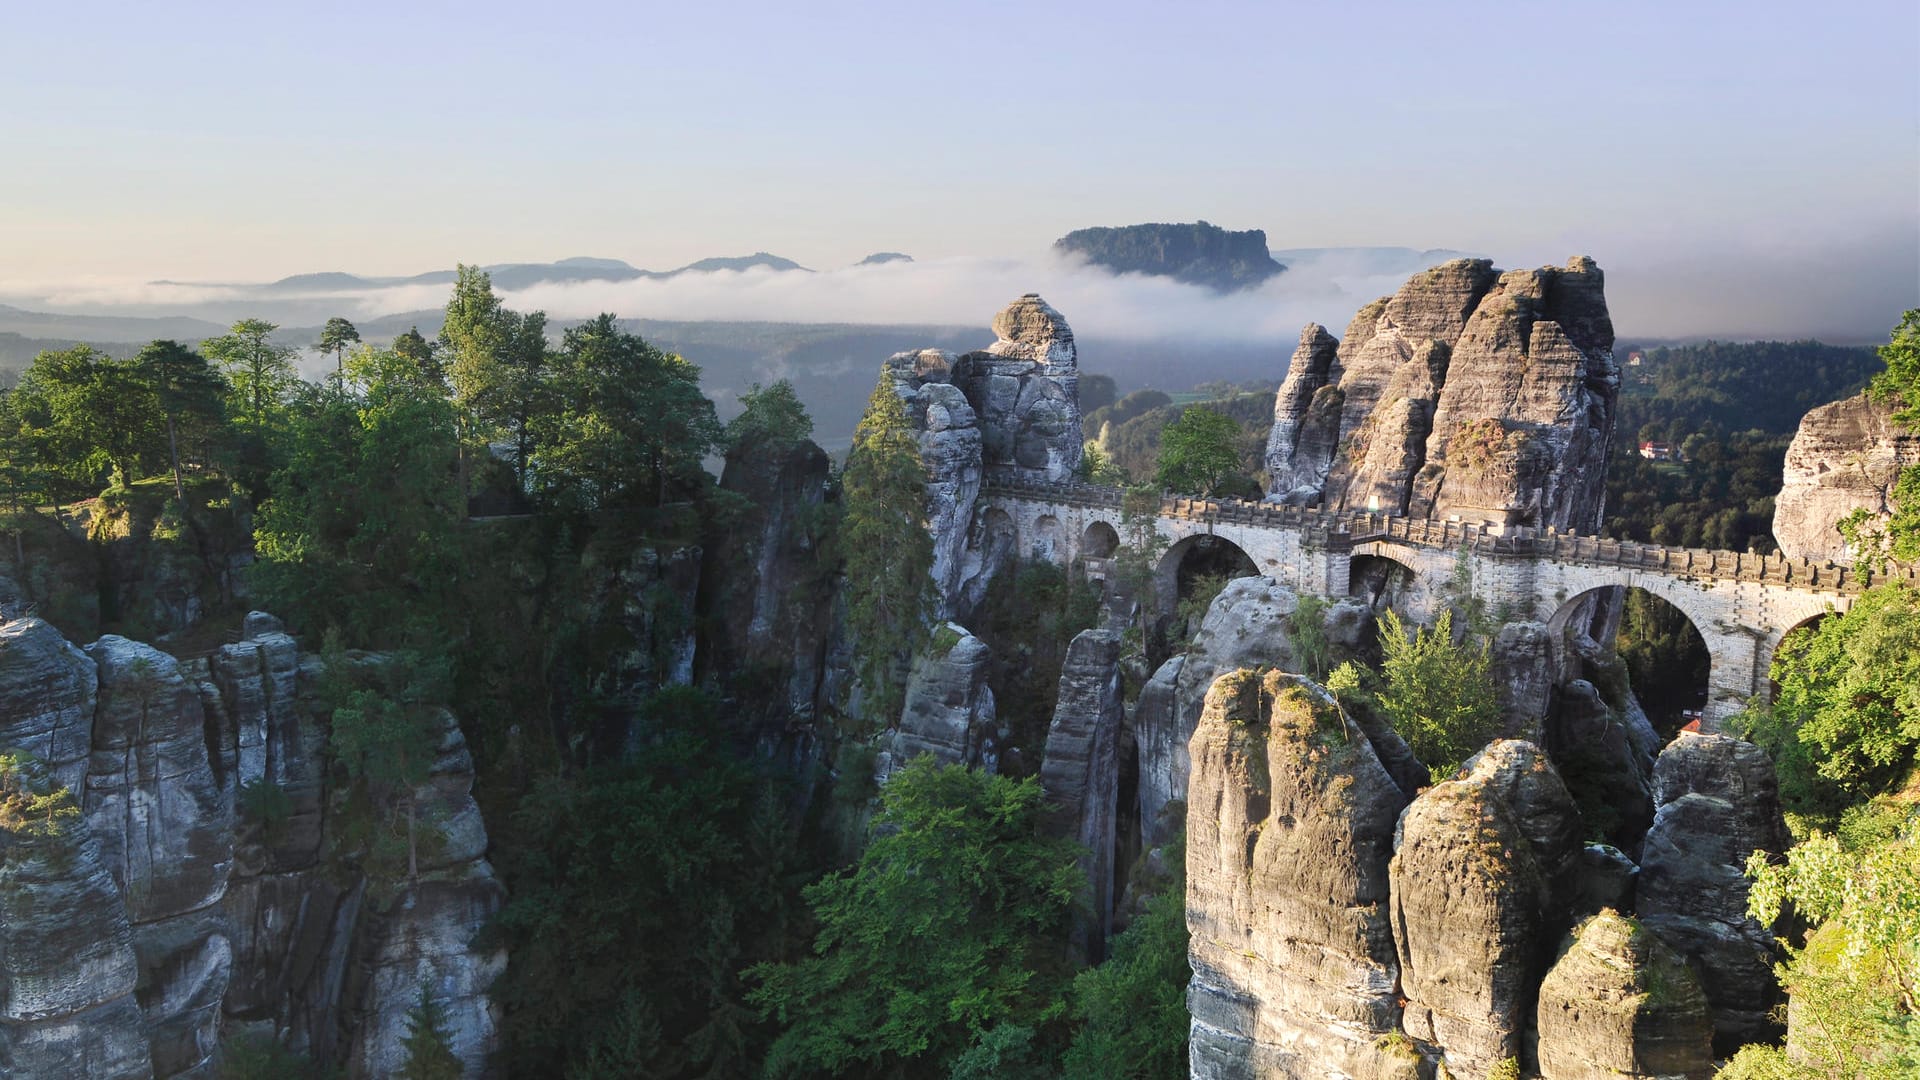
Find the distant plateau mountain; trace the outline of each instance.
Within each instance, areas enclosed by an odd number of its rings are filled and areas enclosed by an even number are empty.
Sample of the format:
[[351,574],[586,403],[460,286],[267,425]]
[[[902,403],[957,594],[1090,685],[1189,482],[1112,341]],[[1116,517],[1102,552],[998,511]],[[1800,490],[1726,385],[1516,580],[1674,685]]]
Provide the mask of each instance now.
[[1270,254],[1264,230],[1229,231],[1202,220],[1191,224],[1156,223],[1079,229],[1054,242],[1055,249],[1118,273],[1135,273],[1166,277],[1225,293],[1251,288],[1287,269]]

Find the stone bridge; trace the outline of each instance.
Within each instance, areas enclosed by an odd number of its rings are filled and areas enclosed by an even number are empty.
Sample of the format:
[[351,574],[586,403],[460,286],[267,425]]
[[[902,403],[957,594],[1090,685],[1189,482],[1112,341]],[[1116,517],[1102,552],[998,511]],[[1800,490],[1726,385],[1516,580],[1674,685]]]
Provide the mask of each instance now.
[[[1639,587],[1667,601],[1687,617],[1705,642],[1712,661],[1702,727],[1715,729],[1756,694],[1769,692],[1770,659],[1786,632],[1832,612],[1845,611],[1859,591],[1892,580],[1917,580],[1912,567],[1878,572],[1749,553],[1672,548],[1525,528],[1470,525],[1367,514],[1339,514],[1271,503],[1167,497],[1160,504],[1154,527],[1169,545],[1158,565],[1155,581],[1164,598],[1172,598],[1181,565],[1197,551],[1218,552],[1223,542],[1242,552],[1258,571],[1306,594],[1340,598],[1355,592],[1371,560],[1384,560],[1406,569],[1401,604],[1416,617],[1432,617],[1456,582],[1466,582],[1476,598],[1501,620],[1546,623],[1558,649],[1565,647],[1567,625],[1586,599],[1616,587]],[[990,476],[982,488],[978,521],[1013,531],[1016,551],[1065,564],[1082,559],[1092,575],[1104,577],[1122,535],[1121,490],[1082,484],[1017,482]]]

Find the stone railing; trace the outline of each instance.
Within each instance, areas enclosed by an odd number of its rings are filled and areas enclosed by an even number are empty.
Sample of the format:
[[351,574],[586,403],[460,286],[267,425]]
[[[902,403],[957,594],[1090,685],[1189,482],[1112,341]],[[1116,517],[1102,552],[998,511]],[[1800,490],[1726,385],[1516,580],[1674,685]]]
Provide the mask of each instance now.
[[[1676,548],[1526,527],[1496,527],[1368,513],[1340,513],[1268,502],[1165,495],[1160,502],[1160,516],[1170,519],[1295,531],[1320,544],[1337,547],[1384,541],[1434,549],[1467,550],[1488,555],[1539,558],[1561,563],[1622,567],[1690,577],[1772,584],[1815,591],[1851,594],[1894,581],[1920,585],[1920,568],[1893,565],[1882,569],[1818,564],[1803,558],[1707,549]],[[983,494],[1093,509],[1119,509],[1123,489],[1076,482],[1033,482],[993,473],[983,483]]]

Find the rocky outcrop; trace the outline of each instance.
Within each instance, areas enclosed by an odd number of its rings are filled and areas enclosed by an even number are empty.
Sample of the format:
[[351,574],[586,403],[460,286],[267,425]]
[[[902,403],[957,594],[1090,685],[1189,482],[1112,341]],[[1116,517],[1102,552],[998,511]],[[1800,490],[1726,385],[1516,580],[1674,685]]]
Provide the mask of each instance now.
[[1677,954],[1630,918],[1606,910],[1584,921],[1541,985],[1538,1009],[1538,1057],[1541,1080],[1705,1080],[1713,1074],[1712,1025],[1706,999],[1694,974]]
[[932,755],[941,765],[960,764],[985,767],[992,771],[997,753],[997,721],[993,691],[988,684],[990,651],[984,642],[956,623],[946,623],[936,628],[927,651],[915,659],[905,693],[905,703],[896,728],[890,734],[876,763],[876,779],[883,782],[891,773],[922,754]]
[[123,898],[143,971],[139,997],[146,1013],[157,1076],[181,1075],[207,1066],[218,1047],[221,1002],[227,990],[234,954],[226,914],[220,908],[234,860],[233,790],[224,785],[209,752],[204,709],[197,690],[182,674],[176,659],[147,645],[109,634],[86,648],[98,669],[100,686],[82,806],[104,862]]
[[1596,688],[1585,680],[1574,680],[1561,688],[1560,697],[1546,724],[1546,746],[1589,826],[1615,846],[1636,851],[1653,818],[1652,782],[1653,760],[1636,745],[1625,722],[1609,708]]
[[1309,325],[1279,396],[1267,452],[1271,497],[1288,503],[1480,522],[1594,530],[1599,525],[1619,378],[1611,356],[1613,335],[1604,300],[1602,274],[1590,259],[1574,258],[1564,267],[1499,273],[1487,260],[1459,259],[1418,274],[1395,294],[1360,310],[1329,361],[1324,331]]
[[1049,820],[1051,831],[1086,850],[1080,861],[1088,882],[1086,897],[1090,918],[1076,924],[1073,945],[1090,962],[1099,962],[1113,922],[1120,741],[1124,717],[1120,666],[1121,638],[1116,632],[1096,629],[1080,632],[1070,644],[1062,668],[1056,707],[1048,732],[1039,780],[1052,808]]
[[1435,785],[1415,799],[1400,819],[1390,868],[1393,937],[1398,951],[1405,1032],[1417,1044],[1440,1053],[1454,1076],[1480,1076],[1507,1058],[1519,1056],[1550,946],[1561,930],[1581,844],[1579,818],[1571,798],[1541,750],[1526,742],[1504,739],[1469,760],[1460,778]]
[[785,445],[754,438],[730,448],[719,486],[742,497],[753,507],[747,521],[733,528],[713,530],[702,547],[697,680],[718,691],[738,694],[739,676],[751,672],[756,686],[768,686],[768,700],[750,702],[768,711],[755,728],[756,738],[769,749],[789,733],[804,730],[815,716],[832,618],[830,568],[822,551],[822,508],[830,498],[831,463],[825,452],[809,440]]
[[[413,803],[431,831],[416,880],[369,879],[345,815],[352,812],[327,763],[328,724],[312,697],[323,670],[271,618],[257,613],[246,618],[243,638],[188,666],[142,643],[109,635],[78,651],[33,619],[0,625],[0,701],[16,703],[3,753],[18,754],[49,746],[62,758],[58,772],[28,758],[12,772],[4,802],[18,809],[20,795],[65,790],[69,814],[26,820],[0,816],[0,1015],[0,1063],[20,1076],[210,1076],[223,1033],[246,1028],[358,1075],[391,1075],[398,1069],[407,1013],[427,986],[446,1013],[451,1044],[471,1075],[480,1075],[494,1044],[494,1019],[485,992],[505,958],[472,950],[470,938],[503,898],[484,856],[488,838],[470,793],[474,767],[454,718],[441,710],[439,755]],[[76,737],[87,752],[70,760]]]
[[1771,970],[1777,958],[1773,934],[1746,914],[1749,883],[1742,871],[1754,850],[1782,853],[1791,841],[1781,813],[1774,767],[1766,752],[1752,744],[1722,735],[1682,734],[1659,756],[1654,775],[1655,818],[1643,848],[1636,910],[1644,923],[1699,970],[1713,1013],[1716,1049],[1726,1054],[1742,1043],[1766,1040],[1779,1032],[1769,1015],[1780,998]]
[[1893,489],[1901,470],[1920,463],[1920,434],[1894,425],[1890,405],[1872,402],[1865,393],[1810,410],[1801,422],[1785,458],[1783,484],[1776,501],[1772,534],[1785,556],[1849,565],[1854,558],[1837,529],[1838,523],[1859,509],[1883,520],[1891,514]]
[[1336,1077],[1411,1080],[1421,1075],[1419,1059],[1387,1037],[1397,1030],[1396,961],[1388,909],[1389,865],[1395,822],[1407,799],[1325,689],[1295,675],[1242,670],[1226,673],[1213,682],[1189,749],[1193,763],[1187,854],[1192,1077]]
[[13,1077],[144,1079],[154,1075],[144,1015],[135,993],[140,968],[122,894],[104,862],[100,845],[71,795],[38,761],[22,758],[0,763],[0,1072]]

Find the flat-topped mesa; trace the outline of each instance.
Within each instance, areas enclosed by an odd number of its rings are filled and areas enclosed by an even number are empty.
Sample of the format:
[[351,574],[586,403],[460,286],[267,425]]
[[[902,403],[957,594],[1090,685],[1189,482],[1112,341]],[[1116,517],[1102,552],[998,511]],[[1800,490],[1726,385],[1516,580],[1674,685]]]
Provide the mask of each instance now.
[[1307,327],[1279,395],[1267,453],[1271,499],[1290,504],[1482,523],[1595,531],[1600,522],[1619,380],[1612,358],[1613,333],[1604,298],[1604,276],[1590,258],[1574,257],[1565,267],[1501,272],[1485,259],[1460,259],[1423,271],[1394,294],[1361,308],[1338,343],[1316,324]]

